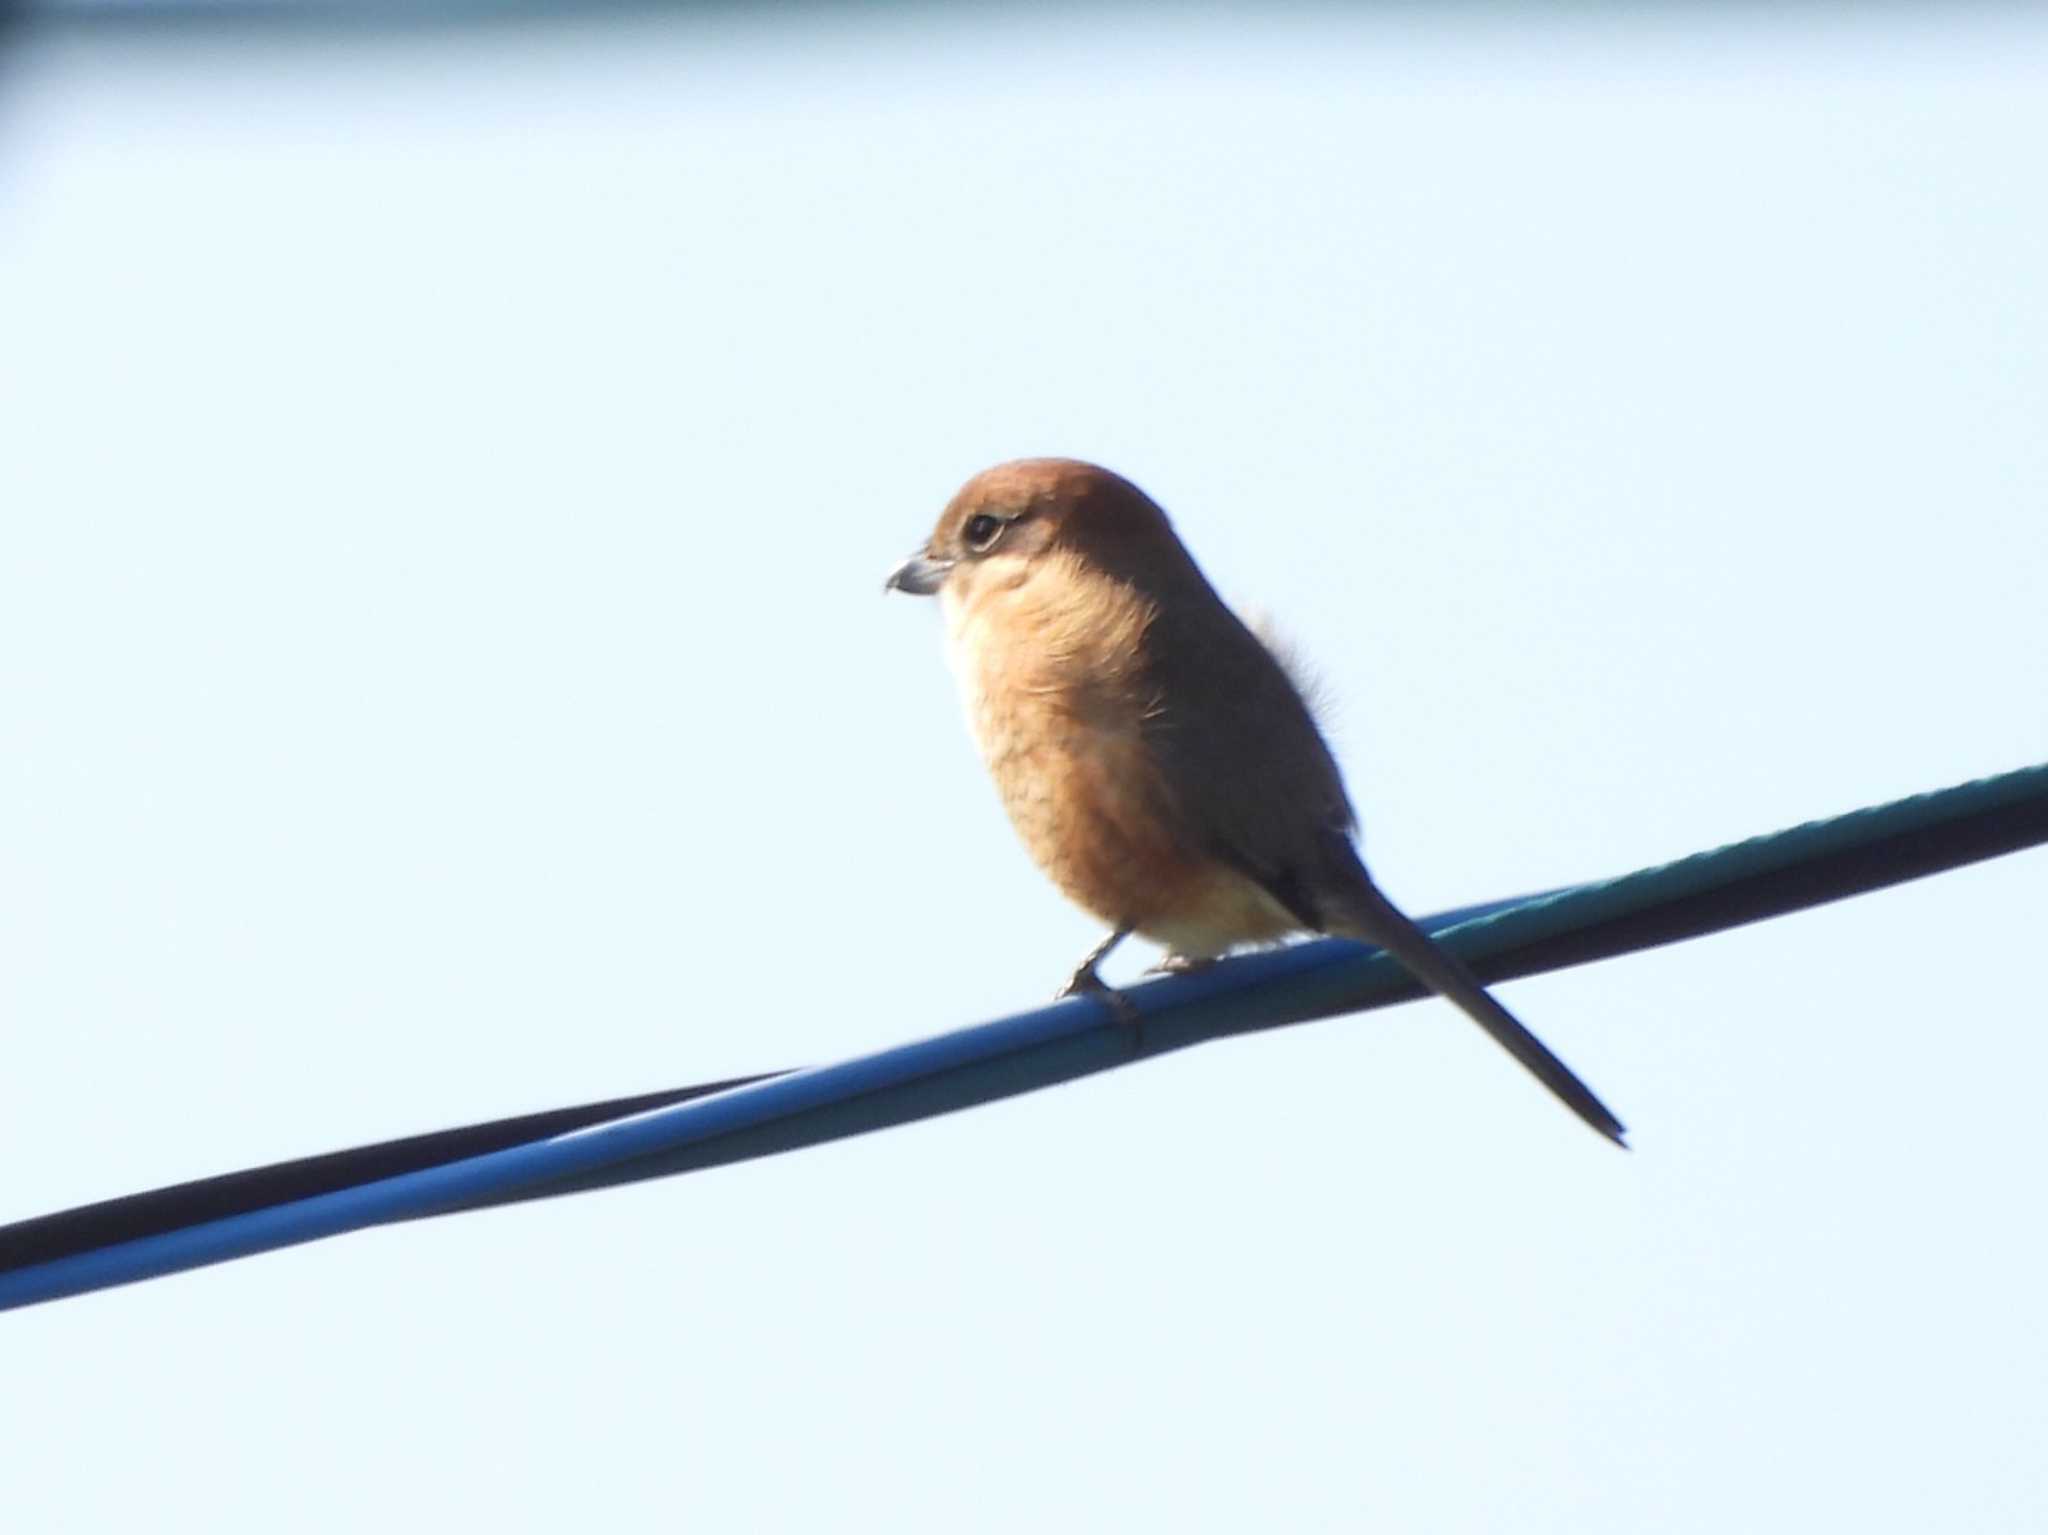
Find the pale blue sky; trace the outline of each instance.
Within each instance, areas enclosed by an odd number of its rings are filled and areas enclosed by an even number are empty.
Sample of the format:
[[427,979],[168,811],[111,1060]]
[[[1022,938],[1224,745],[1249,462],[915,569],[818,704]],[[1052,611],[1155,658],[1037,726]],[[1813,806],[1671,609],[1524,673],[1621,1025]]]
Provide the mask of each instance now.
[[[1039,1002],[1096,936],[1016,849],[960,724],[931,610],[878,589],[967,473],[1023,452],[1096,456],[1152,490],[1227,596],[1271,611],[1316,665],[1377,872],[1418,911],[1616,872],[1787,823],[2048,758],[2048,18],[2015,10],[1638,19],[1599,7],[1536,25],[1490,17],[854,18],[462,32],[393,41],[26,42],[0,115],[0,899],[0,1219],[387,1135],[863,1050]],[[1733,934],[1503,989],[1632,1126],[1636,1151],[1606,1148],[1441,1003],[1218,1046],[975,1113],[716,1174],[353,1237],[0,1318],[0,1445],[11,1530],[554,1527],[1558,1530],[2028,1529],[2048,1523],[2040,853]]]

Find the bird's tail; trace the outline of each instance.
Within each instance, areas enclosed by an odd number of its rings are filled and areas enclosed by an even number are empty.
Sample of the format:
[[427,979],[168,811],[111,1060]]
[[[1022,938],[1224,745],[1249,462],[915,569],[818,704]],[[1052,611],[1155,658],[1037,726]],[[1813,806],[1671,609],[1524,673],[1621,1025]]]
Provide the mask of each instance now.
[[1385,948],[1418,980],[1457,1005],[1591,1127],[1618,1145],[1625,1145],[1625,1127],[1559,1058],[1492,996],[1459,958],[1440,946],[1380,892],[1353,855],[1354,879],[1348,869],[1339,889],[1323,891],[1323,931]]

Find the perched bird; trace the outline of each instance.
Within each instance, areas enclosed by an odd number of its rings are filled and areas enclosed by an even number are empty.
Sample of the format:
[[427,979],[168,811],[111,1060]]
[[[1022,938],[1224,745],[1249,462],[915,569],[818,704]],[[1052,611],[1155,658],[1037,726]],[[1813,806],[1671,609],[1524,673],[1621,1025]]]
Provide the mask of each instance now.
[[953,496],[924,547],[889,577],[885,588],[938,597],[973,733],[1008,813],[1031,856],[1067,896],[1113,929],[1075,971],[1066,992],[1106,991],[1095,966],[1133,931],[1167,946],[1167,968],[1183,968],[1306,929],[1386,948],[1420,981],[1458,1005],[1595,1130],[1621,1144],[1624,1127],[1575,1075],[1488,993],[1460,960],[1440,947],[1377,889],[1353,845],[1356,818],[1331,753],[1289,672],[1214,592],[1156,504],[1134,485],[1101,467],[1066,459],[1023,459],[983,471]]

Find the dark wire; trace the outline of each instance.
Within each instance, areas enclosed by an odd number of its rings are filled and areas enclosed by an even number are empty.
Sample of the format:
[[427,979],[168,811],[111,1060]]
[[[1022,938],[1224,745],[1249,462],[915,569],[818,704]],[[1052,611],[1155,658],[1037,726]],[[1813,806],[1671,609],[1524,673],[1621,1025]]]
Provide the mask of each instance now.
[[[818,1068],[687,1087],[428,1134],[137,1194],[0,1227],[0,1310],[67,1296],[375,1225],[587,1190],[765,1156],[986,1103],[1222,1037],[1399,1003],[1421,992],[1388,955],[1336,939],[1251,955],[1128,990],[1143,1023],[1135,1034],[1096,999],[1082,998]],[[2048,842],[2048,763],[1800,826],[1613,879],[1440,915],[1425,923],[1489,982],[1566,967],[1753,922]]]

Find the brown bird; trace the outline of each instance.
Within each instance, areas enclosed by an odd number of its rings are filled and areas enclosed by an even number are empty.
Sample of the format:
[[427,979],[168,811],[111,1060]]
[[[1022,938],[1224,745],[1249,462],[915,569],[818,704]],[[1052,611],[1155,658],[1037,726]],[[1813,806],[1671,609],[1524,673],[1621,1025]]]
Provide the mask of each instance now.
[[1333,758],[1289,672],[1214,592],[1155,503],[1131,483],[1098,466],[1058,458],[1003,463],[972,478],[947,505],[926,545],[889,577],[886,588],[939,596],[971,726],[1007,811],[1031,856],[1073,901],[1111,926],[1110,936],[1080,963],[1063,994],[1107,990],[1095,967],[1133,931],[1167,946],[1166,968],[1183,968],[1303,930],[1354,939],[1389,950],[1415,978],[1458,1005],[1595,1130],[1621,1144],[1625,1128],[1566,1066],[1375,886],[1353,845],[1356,818]]

